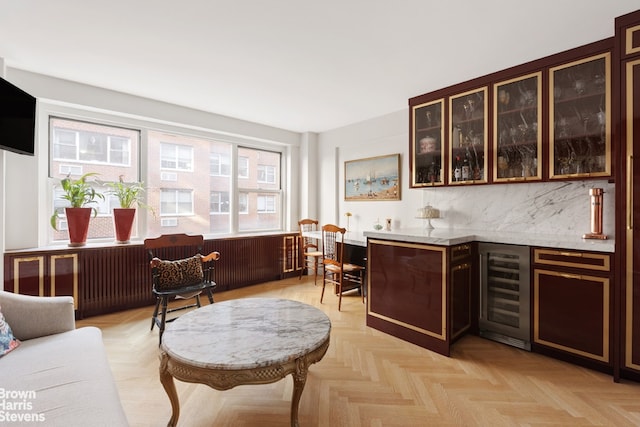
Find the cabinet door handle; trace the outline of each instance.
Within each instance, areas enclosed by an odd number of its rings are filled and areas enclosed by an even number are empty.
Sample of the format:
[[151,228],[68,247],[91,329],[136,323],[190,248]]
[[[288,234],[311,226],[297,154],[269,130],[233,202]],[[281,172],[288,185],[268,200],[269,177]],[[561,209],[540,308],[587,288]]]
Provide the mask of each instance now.
[[583,257],[583,254],[581,253],[562,252],[561,252],[560,251],[560,255],[570,257]]
[[571,279],[582,280],[582,276],[578,275],[562,273],[559,275],[564,278]]
[[479,317],[480,319],[484,319],[483,304],[483,298],[484,290],[487,285],[486,283],[483,283],[484,278],[483,277],[483,255],[479,253],[479,285],[480,283],[479,290]]
[[633,169],[633,155],[627,157],[627,166],[628,176],[631,178],[627,187],[627,207],[626,205],[627,213],[627,229],[632,230],[634,226],[633,225],[633,184],[634,180]]

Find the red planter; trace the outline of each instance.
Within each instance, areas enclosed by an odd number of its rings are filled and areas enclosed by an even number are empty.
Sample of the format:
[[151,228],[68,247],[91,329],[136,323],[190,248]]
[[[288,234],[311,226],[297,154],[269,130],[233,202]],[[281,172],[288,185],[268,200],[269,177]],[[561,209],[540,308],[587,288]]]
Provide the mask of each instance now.
[[135,216],[136,208],[114,208],[113,211],[114,223],[116,238],[116,243],[120,244],[124,244],[129,243],[133,225]]
[[68,226],[69,238],[69,246],[75,247],[76,246],[82,246],[86,244],[90,219],[91,218],[92,208],[65,208],[65,212]]

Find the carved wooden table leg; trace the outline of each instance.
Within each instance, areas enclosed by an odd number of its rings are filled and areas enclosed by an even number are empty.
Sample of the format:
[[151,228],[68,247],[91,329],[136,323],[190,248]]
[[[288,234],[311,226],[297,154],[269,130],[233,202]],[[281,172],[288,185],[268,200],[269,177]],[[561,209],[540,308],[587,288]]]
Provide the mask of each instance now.
[[298,416],[299,404],[306,381],[308,370],[308,362],[306,357],[302,357],[296,360],[296,367],[292,375],[294,383],[291,406],[291,427],[299,427]]
[[172,415],[166,427],[176,427],[180,412],[179,401],[173,377],[168,371],[168,364],[169,356],[164,352],[161,353],[160,372],[160,380],[170,400],[172,408]]

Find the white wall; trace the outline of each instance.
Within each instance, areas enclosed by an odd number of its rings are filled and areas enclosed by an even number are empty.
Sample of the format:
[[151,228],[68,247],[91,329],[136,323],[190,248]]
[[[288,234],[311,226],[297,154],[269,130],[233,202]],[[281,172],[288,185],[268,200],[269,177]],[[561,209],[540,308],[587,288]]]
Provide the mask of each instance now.
[[[613,237],[615,231],[614,204],[614,185],[604,180],[567,181],[563,182],[503,184],[419,189],[409,189],[409,114],[408,109],[320,134],[320,172],[318,192],[321,196],[319,219],[321,223],[335,223],[346,227],[345,212],[350,211],[353,215],[350,221],[350,229],[354,231],[371,230],[378,217],[382,223],[388,217],[393,219],[393,228],[422,228],[422,220],[416,219],[417,209],[428,204],[441,210],[442,219],[431,221],[436,228],[489,229],[493,230],[545,234],[580,235],[590,232],[590,206],[589,187],[605,188],[603,233]],[[344,161],[396,153],[401,153],[401,201],[344,201]],[[337,199],[328,195],[338,194]]]
[[[321,223],[334,223],[346,227],[346,211],[353,214],[350,220],[350,230],[357,231],[371,229],[378,217],[381,222],[386,218],[393,218],[395,228],[406,226],[409,218],[405,215],[409,206],[419,206],[418,201],[413,199],[420,196],[415,192],[408,192],[408,110],[394,113],[320,134],[319,145],[320,168],[319,173],[320,215],[319,219]],[[401,153],[401,201],[344,201],[344,161],[385,155]],[[338,195],[332,200],[327,200],[330,194]]]

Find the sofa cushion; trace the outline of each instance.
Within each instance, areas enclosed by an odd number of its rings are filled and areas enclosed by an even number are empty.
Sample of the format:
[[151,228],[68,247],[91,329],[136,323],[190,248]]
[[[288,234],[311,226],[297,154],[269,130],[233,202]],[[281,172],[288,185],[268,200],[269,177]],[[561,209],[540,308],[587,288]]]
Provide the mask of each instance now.
[[21,342],[14,337],[11,327],[7,323],[3,314],[1,306],[0,307],[0,357],[1,357],[18,347]]
[[203,272],[201,259],[202,255],[199,254],[188,258],[171,261],[162,260],[156,265],[158,277],[157,282],[157,291],[169,290],[201,283],[203,280]]
[[[0,359],[0,372],[1,386],[5,395],[12,393],[16,396],[20,393],[22,398],[4,398],[5,410],[0,415],[6,418],[9,412],[15,417],[33,416],[37,423],[11,422],[7,425],[39,425],[67,427],[74,426],[127,426],[128,424],[108,362],[100,329],[93,327],[84,327],[71,331],[28,340],[23,340],[18,348]],[[26,399],[27,408],[7,411],[7,402],[18,403]],[[1,418],[0,425],[4,425]]]

